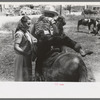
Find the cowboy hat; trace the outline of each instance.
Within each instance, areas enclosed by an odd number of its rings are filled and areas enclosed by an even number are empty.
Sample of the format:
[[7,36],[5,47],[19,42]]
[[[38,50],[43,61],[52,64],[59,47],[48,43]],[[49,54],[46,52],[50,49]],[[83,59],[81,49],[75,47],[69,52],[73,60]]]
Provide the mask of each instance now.
[[45,6],[43,13],[47,13],[52,14],[55,16],[58,16],[58,13],[53,6]]

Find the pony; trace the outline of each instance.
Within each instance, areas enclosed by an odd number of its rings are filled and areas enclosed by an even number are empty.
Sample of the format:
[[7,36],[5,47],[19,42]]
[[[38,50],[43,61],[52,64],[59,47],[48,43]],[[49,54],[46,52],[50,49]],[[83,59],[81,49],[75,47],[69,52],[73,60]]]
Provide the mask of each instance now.
[[91,32],[90,30],[91,26],[92,25],[93,25],[93,29],[92,27],[93,33],[95,33],[96,24],[96,20],[94,19],[88,18],[90,19],[83,18],[85,19],[82,19],[78,20],[77,29],[78,32],[79,30],[79,26],[81,25],[88,26],[88,30],[90,34]]
[[91,14],[89,15],[93,14],[96,15],[94,14],[98,14],[99,13],[95,10],[85,9],[82,11],[82,15],[87,14],[85,15]]
[[66,25],[65,18],[63,16],[59,16],[55,21],[56,21],[56,25],[58,29],[58,32],[60,36],[63,34],[63,26]]
[[96,18],[96,25],[95,34],[93,35],[99,35],[99,33],[98,33],[100,30],[100,19],[98,18]]
[[[65,34],[64,31],[63,26],[66,25],[66,22],[64,17],[62,16],[57,16],[59,17],[55,20],[56,22],[56,24],[58,31],[59,34],[57,35],[62,37],[66,35]],[[60,51],[67,52],[67,47],[63,45],[60,47],[59,46],[60,50]]]
[[[42,75],[37,76],[39,75],[38,74],[36,70],[35,71],[35,81],[39,81],[52,82],[56,82],[54,81],[59,82],[87,82],[88,80],[87,76],[88,78],[87,68],[84,62],[81,57],[73,53],[64,52],[60,51],[62,52],[54,51],[55,52],[50,51],[48,54],[47,58],[43,61],[42,72],[43,72]],[[60,18],[62,17],[58,18],[58,20],[57,18],[56,23],[59,23],[60,26],[60,23],[61,23],[62,26],[62,28],[65,23],[62,24],[61,22],[63,22],[63,21],[60,20],[64,20]],[[57,21],[61,21],[60,22],[57,22]]]

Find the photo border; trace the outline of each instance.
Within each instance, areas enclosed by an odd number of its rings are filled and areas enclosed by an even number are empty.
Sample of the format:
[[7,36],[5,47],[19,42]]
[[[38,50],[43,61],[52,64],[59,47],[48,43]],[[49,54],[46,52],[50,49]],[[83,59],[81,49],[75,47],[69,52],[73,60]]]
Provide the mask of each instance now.
[[100,0],[0,0],[0,2],[100,2]]
[[[9,95],[6,94],[8,93],[10,89],[12,84],[15,86],[16,84],[13,82],[9,82],[5,83],[1,82],[0,85],[1,83],[1,90],[0,94],[3,93],[5,93],[3,94],[9,98],[4,97],[6,98],[0,98],[2,100],[18,100],[16,99],[21,100],[37,100],[35,99],[39,100],[43,99],[43,100],[47,99],[45,100],[51,100],[49,99],[56,100],[63,100],[61,99],[65,100],[65,99],[66,98],[66,100],[77,100],[77,99],[82,100],[87,100],[91,99],[92,100],[96,100],[98,98],[100,98],[99,93],[100,87],[100,83],[97,83],[96,87],[95,84],[96,83],[88,83],[88,85],[85,84],[87,83],[81,83],[82,87],[81,87],[84,91],[81,93],[89,95],[86,97],[81,97],[83,98],[79,97],[77,97],[77,96],[81,94],[77,94],[75,97],[75,94],[73,98],[73,95],[70,99],[70,97],[67,98],[66,97],[64,98],[63,97],[61,98],[51,98],[53,97],[49,98],[47,98],[40,96],[42,97],[39,97],[35,98],[37,97],[33,98],[34,97],[26,98],[22,97],[24,98],[20,97],[22,98],[17,97],[19,98],[10,98]],[[100,2],[99,0],[93,0],[95,1],[91,0],[87,0],[89,1],[85,0],[84,1],[82,0],[0,0],[0,2]],[[17,85],[19,86],[12,88],[14,89],[11,89],[13,93],[13,90],[15,90],[14,93],[18,87],[18,89],[22,87],[21,86],[24,88],[26,87],[24,87],[22,82],[19,82],[17,83],[21,85]],[[85,91],[86,90],[85,89],[90,85],[92,86],[90,87],[89,88],[90,89],[89,91]],[[93,93],[94,94],[95,94],[95,91],[98,92],[96,96],[95,97],[94,99]],[[76,85],[79,85],[77,84],[78,83],[74,84],[72,82],[74,89]],[[63,90],[65,88],[60,87],[59,89]],[[6,93],[5,89],[7,89],[3,87],[8,87],[6,88],[8,89]],[[90,94],[88,93],[90,90],[92,90],[90,91],[94,91],[90,93],[92,94]],[[32,88],[25,88],[29,90],[30,89]],[[44,86],[42,86],[42,89],[44,89]],[[71,92],[68,94],[71,96]],[[74,91],[73,91],[72,94],[76,92]],[[48,82],[48,85],[51,85],[51,83],[49,84]],[[39,83],[37,83],[39,86],[40,81]],[[46,88],[48,87],[46,84]],[[38,91],[35,92],[38,93],[39,89]],[[18,94],[15,93],[17,96],[19,93]],[[67,83],[70,84],[70,83],[71,82]],[[27,83],[26,86],[28,86]],[[68,86],[67,89],[69,89]],[[97,89],[98,91],[95,90]],[[59,83],[61,83],[60,81]],[[36,87],[38,87],[37,85]],[[47,88],[46,90],[48,90]],[[49,93],[51,93],[50,91]],[[40,89],[40,86],[39,87]],[[91,88],[92,87],[94,88]],[[18,90],[17,91],[18,93]],[[34,95],[34,92],[33,93]],[[85,93],[84,93],[85,92],[87,92]],[[90,96],[91,95],[91,98]]]

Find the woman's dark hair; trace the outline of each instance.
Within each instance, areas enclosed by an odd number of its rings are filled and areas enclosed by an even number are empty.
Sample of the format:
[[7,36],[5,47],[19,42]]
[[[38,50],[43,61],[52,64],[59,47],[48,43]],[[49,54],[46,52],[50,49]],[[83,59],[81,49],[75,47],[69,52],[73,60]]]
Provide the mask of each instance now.
[[27,22],[27,20],[32,20],[27,16],[23,16],[21,19],[22,24],[23,23]]
[[25,24],[28,20],[32,20],[27,16],[23,16],[20,20],[17,27],[15,31],[16,32],[20,30],[22,30],[23,32],[27,31],[25,29],[24,22]]

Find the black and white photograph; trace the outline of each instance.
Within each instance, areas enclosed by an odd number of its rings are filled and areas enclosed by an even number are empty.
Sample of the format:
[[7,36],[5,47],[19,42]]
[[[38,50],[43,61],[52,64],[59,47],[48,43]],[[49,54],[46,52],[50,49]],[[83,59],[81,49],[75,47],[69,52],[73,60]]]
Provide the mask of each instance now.
[[[50,2],[23,2],[25,3],[19,2],[0,2],[0,82],[5,84],[11,82],[10,86],[16,83],[20,84],[24,88],[22,85],[28,83],[37,87],[41,87],[39,85],[41,83],[45,84],[49,82],[48,87],[51,86],[53,81],[53,87],[56,87],[56,90],[58,90],[57,87],[68,87],[65,89],[69,89],[69,83],[74,84],[72,83],[81,84],[96,83],[100,82],[100,3],[96,2],[76,2],[78,3],[72,2],[54,2],[56,3]],[[61,94],[62,88],[58,95],[59,98]],[[38,94],[34,96],[40,95],[41,98],[43,95]],[[90,98],[90,94],[85,96]],[[61,97],[66,95],[64,93]],[[14,89],[18,89],[15,86]],[[36,93],[41,90],[37,90]],[[70,87],[75,87],[74,85]],[[99,86],[97,85],[96,89]],[[2,91],[3,89],[1,85]],[[45,96],[51,95],[49,94]],[[57,97],[56,95],[53,97]],[[67,96],[70,97],[71,95]],[[43,90],[44,85],[42,89]],[[26,87],[27,88],[28,84]],[[100,89],[100,84],[99,87]]]
[[10,4],[2,3],[4,4],[0,4],[0,70],[0,81],[18,81],[22,82],[25,81],[52,82],[50,81],[57,82],[99,82],[100,80],[100,75],[99,73],[100,69],[99,65],[100,65],[99,55],[100,33],[99,31],[100,27],[100,5],[76,5],[70,4],[72,5],[64,4],[57,5],[45,4],[36,4],[32,3],[20,4]]

